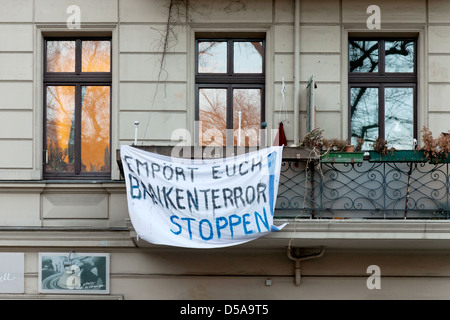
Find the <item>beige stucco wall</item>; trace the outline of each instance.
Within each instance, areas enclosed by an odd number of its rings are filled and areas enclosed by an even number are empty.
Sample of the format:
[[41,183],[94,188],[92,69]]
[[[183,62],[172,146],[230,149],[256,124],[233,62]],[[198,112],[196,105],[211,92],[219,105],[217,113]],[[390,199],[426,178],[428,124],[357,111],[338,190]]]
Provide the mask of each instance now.
[[[289,143],[294,141],[294,65],[294,0],[226,2],[191,1],[187,13],[183,6],[174,16],[163,71],[159,78],[162,43],[161,39],[167,22],[168,9],[166,0],[126,0],[79,1],[81,20],[81,30],[69,30],[66,23],[69,16],[67,9],[74,1],[26,0],[22,1],[2,0],[2,12],[0,16],[0,147],[0,180],[40,180],[42,175],[42,99],[42,40],[44,36],[78,34],[110,34],[113,41],[112,132],[112,179],[120,179],[115,150],[123,144],[132,144],[134,137],[134,121],[139,120],[139,143],[157,145],[178,144],[179,130],[173,141],[172,133],[179,129],[187,129],[189,142],[194,143],[194,115],[195,111],[194,68],[195,55],[194,41],[196,32],[231,31],[262,32],[266,34],[267,48],[266,118],[270,129],[277,128],[278,122],[283,119]],[[313,74],[318,82],[315,97],[317,112],[317,126],[323,129],[326,137],[346,138],[348,121],[347,74],[347,36],[356,32],[373,33],[388,32],[397,34],[412,33],[419,35],[419,85],[418,116],[419,128],[426,123],[435,132],[446,131],[449,113],[445,105],[450,78],[446,71],[450,65],[446,45],[450,33],[445,21],[446,2],[434,0],[426,2],[417,0],[412,6],[408,1],[380,1],[381,15],[381,30],[368,30],[366,26],[368,2],[327,0],[319,1],[301,0],[300,5],[300,119],[299,138],[306,134],[306,81]],[[286,80],[286,100],[287,116],[281,109],[281,80]],[[46,205],[40,205],[40,218],[47,219]],[[99,211],[105,210],[104,203],[99,200]],[[33,197],[42,192],[38,188]],[[104,187],[99,183],[100,194]],[[44,195],[40,200],[46,204]]]
[[[288,259],[284,250],[250,250],[246,249],[197,251],[191,250],[178,251],[169,250],[105,249],[101,252],[111,253],[110,295],[97,295],[43,294],[38,292],[38,253],[25,249],[25,294],[0,294],[0,298],[15,299],[24,297],[40,299],[77,299],[176,300],[180,299],[199,300],[205,299],[242,300],[306,300],[353,299],[357,300],[372,299],[394,300],[399,299],[448,299],[450,295],[448,290],[449,282],[449,256],[439,251],[405,250],[401,252],[392,250],[329,250],[319,259],[301,262],[301,278],[299,286],[295,285],[294,263]],[[368,287],[367,282],[373,283],[371,278],[372,272],[367,269],[373,265],[378,266],[381,273],[379,280],[380,289]],[[60,249],[44,248],[41,252],[65,252]],[[266,286],[266,280],[270,280],[271,284]]]
[[[282,77],[286,82],[287,117],[285,127],[289,141],[293,142],[294,78],[294,0],[190,1],[189,12],[175,17],[162,78],[158,78],[158,62],[161,58],[161,35],[167,22],[168,0],[0,0],[0,235],[1,251],[21,251],[26,253],[26,295],[37,295],[37,252],[57,251],[111,252],[111,296],[129,299],[229,299],[343,299],[448,298],[449,261],[445,250],[329,250],[322,258],[302,263],[302,284],[297,288],[293,283],[293,262],[287,258],[285,249],[290,239],[289,235],[275,248],[268,250],[262,245],[255,249],[237,249],[204,251],[147,249],[137,248],[127,233],[127,208],[124,185],[120,182],[58,183],[41,181],[42,129],[42,40],[44,36],[78,34],[110,34],[113,40],[112,137],[113,180],[119,179],[115,150],[121,145],[134,142],[134,120],[140,121],[138,140],[144,144],[165,145],[178,143],[171,140],[173,130],[181,128],[194,132],[194,41],[196,32],[229,31],[264,32],[267,40],[266,118],[270,128],[275,128],[284,115],[280,107]],[[374,1],[338,0],[300,0],[300,138],[305,134],[306,84],[311,74],[316,77],[317,124],[328,137],[347,138],[347,36],[354,33],[388,32],[398,34],[414,34],[419,36],[419,95],[418,106],[419,128],[426,124],[436,133],[447,131],[450,118],[449,98],[450,78],[450,3],[444,0],[376,1],[381,10],[381,30],[371,31],[366,28],[367,8]],[[368,265],[379,265],[382,272],[382,290],[369,290],[366,285]],[[67,30],[67,7],[74,4],[81,8],[81,30]],[[108,235],[58,231],[61,227],[84,229],[101,228]],[[272,286],[264,285],[267,278],[272,280]]]
[[[44,36],[71,34],[95,34],[102,30],[113,37],[113,79],[112,151],[122,144],[131,144],[134,139],[134,120],[140,121],[138,138],[140,143],[161,145],[176,144],[171,133],[177,129],[188,129],[188,141],[194,142],[194,41],[196,32],[230,31],[262,32],[266,34],[267,48],[266,118],[270,129],[276,129],[280,120],[284,120],[289,144],[294,141],[293,123],[294,99],[294,0],[226,2],[190,1],[187,13],[184,7],[172,16],[173,26],[169,35],[169,44],[162,75],[159,66],[162,56],[162,39],[167,21],[168,8],[167,1],[117,0],[77,1],[81,15],[81,30],[68,30],[66,23],[70,15],[66,10],[74,1],[29,0],[25,1],[2,0],[2,13],[0,17],[0,92],[3,98],[0,104],[0,150],[0,174],[3,179],[37,180],[41,178],[42,114],[42,40]],[[302,0],[300,4],[300,106],[300,140],[306,132],[306,82],[312,74],[318,82],[315,97],[317,113],[317,126],[323,129],[326,137],[347,138],[348,115],[347,106],[347,36],[356,32],[369,34],[373,33],[416,34],[419,38],[419,91],[418,118],[419,128],[426,124],[437,132],[445,131],[449,114],[444,105],[449,79],[447,71],[450,61],[447,56],[449,32],[445,13],[450,10],[446,1],[380,1],[376,4],[381,8],[381,30],[368,30],[366,22],[370,15],[366,13],[370,1],[318,1]],[[286,99],[287,117],[281,109],[281,82],[284,77],[286,85]],[[117,166],[113,166],[113,179],[119,178]]]
[[[73,1],[30,0],[26,1],[2,0],[2,14],[0,18],[0,92],[3,98],[0,104],[0,149],[0,174],[3,179],[39,180],[41,176],[42,116],[42,37],[58,34],[92,34],[101,30],[113,37],[113,79],[112,151],[122,144],[131,144],[134,139],[134,121],[140,121],[138,143],[162,145],[177,144],[171,137],[175,129],[188,129],[190,143],[194,143],[194,66],[195,56],[194,39],[197,32],[231,31],[262,32],[266,34],[267,48],[266,118],[270,129],[276,129],[280,120],[284,120],[289,144],[294,141],[293,123],[294,99],[294,0],[226,2],[190,1],[187,13],[182,5],[173,15],[165,63],[161,74],[162,44],[161,39],[166,27],[168,10],[167,1],[115,0],[77,2],[81,15],[81,30],[68,30],[66,23],[70,15],[66,11]],[[323,129],[326,137],[347,138],[347,36],[356,32],[369,34],[373,33],[416,34],[419,38],[419,91],[418,118],[419,128],[426,124],[437,132],[446,131],[448,113],[444,104],[450,79],[447,71],[449,63],[447,39],[450,34],[444,13],[450,10],[444,1],[378,1],[381,12],[381,30],[367,30],[366,21],[370,15],[366,13],[370,1],[318,1],[302,0],[300,4],[300,106],[300,140],[306,132],[306,83],[312,74],[318,82],[315,97],[317,113],[317,126]],[[287,117],[281,109],[281,82],[284,77],[286,85],[286,99]],[[113,155],[113,179],[119,178]]]

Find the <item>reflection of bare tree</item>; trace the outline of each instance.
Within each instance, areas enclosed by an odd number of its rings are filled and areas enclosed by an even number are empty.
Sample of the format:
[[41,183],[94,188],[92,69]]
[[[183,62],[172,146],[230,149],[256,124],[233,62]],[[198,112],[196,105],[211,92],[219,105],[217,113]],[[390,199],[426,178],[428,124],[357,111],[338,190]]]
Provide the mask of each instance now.
[[[211,74],[216,78],[214,83],[220,83],[222,87],[214,89],[206,88],[199,89],[199,117],[201,129],[199,142],[203,145],[227,145],[227,130],[229,130],[228,136],[233,138],[235,145],[255,146],[259,144],[259,133],[261,118],[262,88],[238,88],[240,74],[255,74],[260,76],[263,71],[263,41],[236,40],[212,41],[206,40],[198,42],[198,72],[204,74]],[[239,111],[241,115],[241,131],[239,131]],[[229,50],[233,50],[233,57],[229,56]],[[229,69],[231,65],[235,66],[233,70]],[[241,141],[237,141],[240,133]],[[228,102],[227,97],[232,100]]]
[[378,69],[378,41],[362,41],[350,40],[350,72],[360,71],[365,72],[372,72]]
[[409,149],[413,147],[413,140],[414,136],[413,132],[414,128],[413,123],[414,114],[413,103],[413,88],[403,88],[385,88],[385,138],[392,147],[399,149]]
[[110,62],[110,55],[111,45],[110,41],[82,41],[82,72],[109,72],[111,63]]
[[227,70],[226,60],[227,58],[227,46],[226,42],[208,41],[201,41],[198,46],[198,55],[199,73],[225,73]]
[[[366,143],[375,141],[378,136],[373,134],[374,130],[378,130],[378,89],[368,86],[352,87],[351,96],[350,111],[352,128],[351,133],[353,143],[359,138],[365,139]],[[413,114],[412,113],[412,92],[410,88],[406,88],[407,90],[389,88],[385,88],[384,94],[386,137],[390,134],[390,129],[395,129],[398,135],[391,135],[392,138],[396,137],[396,140],[402,140],[401,144],[406,142],[405,136],[411,137],[412,133]],[[349,71],[354,74],[364,72],[370,74],[379,71],[379,41],[350,40],[349,60]],[[384,66],[385,72],[412,72],[414,69],[414,42],[406,40],[400,40],[396,41],[384,41],[384,58],[385,64]],[[374,89],[377,94],[374,94]]]
[[226,89],[200,89],[199,92],[200,97],[199,98],[200,103],[199,108],[199,118],[201,122],[201,130],[200,145],[226,145],[226,129],[227,125],[226,120]]
[[87,171],[93,172],[104,171],[109,171],[109,158],[105,160],[105,156],[107,149],[109,152],[110,110],[110,86],[89,86],[83,87],[82,100],[82,127],[81,158],[83,167]]
[[394,55],[392,54],[398,55],[407,56],[411,54],[411,50],[410,50],[413,44],[413,42],[409,41],[393,41],[392,45],[385,51],[385,56]]
[[[227,43],[224,41],[201,41],[198,46],[198,54],[199,72],[204,73],[223,73],[227,72]],[[260,57],[259,61],[255,63],[255,70],[249,72],[261,72],[263,52],[263,43],[259,41],[236,41],[235,44],[242,50],[241,54],[245,55],[255,53]],[[234,50],[236,50],[235,46]]]
[[385,72],[414,72],[414,41],[403,41],[386,41],[385,50]]
[[[234,130],[238,130],[238,112],[241,111],[241,124],[242,136],[245,142],[241,141],[241,145],[250,146],[257,146],[259,139],[259,131],[261,120],[261,89],[235,89],[233,92],[233,126]],[[238,136],[236,132],[234,135],[234,144],[238,146]]]
[[[82,171],[110,171],[110,149],[109,145],[110,135],[110,86],[82,86],[81,108],[82,112],[81,119],[81,146]],[[47,86],[46,127],[46,141],[48,153],[48,162],[46,166],[46,171],[73,172],[75,156],[75,86],[64,86],[54,85]],[[47,41],[47,70],[53,72],[69,72],[74,65],[75,53],[75,41]],[[86,70],[83,66],[83,72],[99,71],[110,71],[110,41],[83,41],[82,57]]]
[[[354,72],[358,70],[362,70],[364,72],[372,72],[378,69],[378,41],[350,41],[350,72]],[[351,118],[352,117],[361,99],[366,92],[366,88],[362,88],[358,93],[350,107]]]
[[[200,89],[199,94],[200,94],[199,119],[201,123],[201,131],[200,144],[205,145],[226,145],[227,122],[226,101],[227,89]],[[241,145],[254,146],[258,145],[259,139],[259,130],[261,118],[261,89],[233,89],[233,114],[234,144],[237,145],[237,133],[239,120],[237,112],[241,111],[241,117],[242,141]]]
[[199,45],[198,56],[200,59],[201,61],[206,55],[212,57],[213,56],[213,52],[212,54],[213,49],[217,47],[217,45],[223,42],[208,41],[204,41]]
[[47,142],[48,158],[49,162],[47,166],[47,171],[65,171],[73,169],[74,151],[74,130],[75,90],[75,86],[47,86],[47,123],[46,128]]
[[[199,46],[198,55],[200,59],[206,55],[211,56],[214,54],[210,52],[212,52],[214,48],[218,48],[216,47],[223,42],[209,41],[203,41],[201,45]],[[262,58],[263,55],[263,47],[262,42],[250,42],[254,49],[259,53]]]
[[75,72],[75,41],[47,41],[47,72]]

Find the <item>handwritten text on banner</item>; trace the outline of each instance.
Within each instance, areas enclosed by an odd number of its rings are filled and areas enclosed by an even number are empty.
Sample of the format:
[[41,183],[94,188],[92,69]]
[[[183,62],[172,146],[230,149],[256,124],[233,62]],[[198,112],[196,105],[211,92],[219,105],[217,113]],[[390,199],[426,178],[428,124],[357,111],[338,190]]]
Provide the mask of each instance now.
[[121,146],[121,154],[127,190],[128,207],[131,221],[139,237],[151,243],[182,247],[205,248],[224,247],[248,242],[270,232],[279,230],[285,225],[278,227],[273,225],[273,217],[279,182],[282,152],[282,147],[271,147],[234,157],[216,159],[192,160],[164,156],[148,152],[129,146]]

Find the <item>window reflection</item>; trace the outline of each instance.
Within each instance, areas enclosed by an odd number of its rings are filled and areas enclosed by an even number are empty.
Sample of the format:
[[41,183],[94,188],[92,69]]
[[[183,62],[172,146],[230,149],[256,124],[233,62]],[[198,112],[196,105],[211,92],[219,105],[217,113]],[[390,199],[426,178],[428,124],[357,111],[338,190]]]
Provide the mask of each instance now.
[[234,145],[239,145],[238,140],[239,135],[238,131],[239,127],[239,110],[241,113],[241,137],[240,146],[259,146],[259,132],[261,120],[261,89],[233,89],[233,118],[234,140]]
[[46,132],[46,139],[48,156],[48,162],[46,165],[46,171],[73,171],[75,134],[75,86],[48,86],[46,94],[47,107]]
[[239,41],[234,43],[234,73],[263,73],[263,67],[262,63],[263,59],[263,42],[243,42]]
[[[414,131],[414,88],[410,87],[392,87],[384,89],[384,120],[385,138],[388,142],[388,146],[400,150],[410,149],[413,147]],[[351,142],[356,146],[358,137],[364,139],[363,149],[367,150],[372,148],[372,143],[379,137],[378,104],[379,99],[378,88],[363,88],[351,88]]]
[[111,62],[111,41],[82,41],[82,72],[110,72]]
[[366,150],[371,148],[371,144],[378,138],[378,88],[372,88],[362,87],[360,88],[351,88],[350,92],[351,104],[351,142],[353,145],[357,145],[357,139],[360,138],[364,139],[363,149]]
[[[264,39],[255,40],[242,38],[231,38],[225,37],[225,39],[197,39],[197,65],[196,84],[202,88],[198,90],[198,106],[199,134],[198,141],[200,145],[228,145],[255,146],[259,145],[261,122],[264,116],[262,112],[263,106],[262,94],[265,82],[264,67]],[[239,118],[241,122],[241,131],[239,131]]]
[[389,146],[400,150],[403,149],[409,149],[413,148],[413,120],[414,116],[413,107],[413,88],[406,88],[397,87],[393,88],[385,88],[385,135],[388,142]]
[[227,42],[203,41],[198,42],[198,73],[227,73]]
[[414,72],[414,41],[404,41],[385,41],[385,71],[388,72],[406,73],[410,72]]
[[111,168],[110,134],[111,52],[111,39],[77,38],[68,38],[61,40],[53,38],[45,40],[46,48],[46,67],[44,73],[44,79],[46,103],[46,111],[45,138],[46,150],[44,162],[46,177],[79,177],[85,178],[95,176],[92,174],[87,174],[83,177],[83,173],[97,173],[96,177],[108,177]]
[[199,89],[199,118],[200,132],[199,143],[202,147],[206,145],[217,146],[226,145],[226,128],[227,120],[226,122],[227,90],[225,89]]
[[47,57],[46,64],[47,72],[75,72],[75,41],[47,41]]
[[110,86],[82,86],[82,118],[81,131],[82,135],[81,144],[81,153],[82,171],[91,172],[106,172],[110,170]]
[[353,40],[349,40],[349,64],[350,72],[378,72],[378,58],[379,54],[378,49],[378,41]]

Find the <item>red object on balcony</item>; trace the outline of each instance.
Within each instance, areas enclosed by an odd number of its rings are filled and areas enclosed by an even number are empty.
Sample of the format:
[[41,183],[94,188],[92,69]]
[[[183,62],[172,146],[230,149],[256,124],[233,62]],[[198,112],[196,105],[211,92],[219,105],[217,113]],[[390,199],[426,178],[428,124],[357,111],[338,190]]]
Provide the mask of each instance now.
[[284,131],[284,127],[283,122],[280,122],[279,125],[278,132],[277,132],[274,144],[280,146],[284,145],[285,146],[287,145],[287,141],[286,136]]

